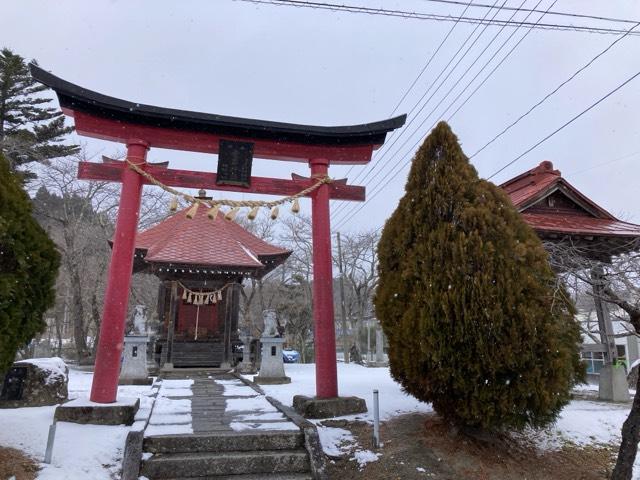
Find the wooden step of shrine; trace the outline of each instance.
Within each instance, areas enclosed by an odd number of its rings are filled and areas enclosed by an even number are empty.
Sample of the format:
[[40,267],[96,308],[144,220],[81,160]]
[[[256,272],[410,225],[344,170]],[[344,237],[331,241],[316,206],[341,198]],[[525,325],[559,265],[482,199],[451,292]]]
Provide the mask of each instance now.
[[224,359],[224,346],[222,342],[179,342],[177,341],[173,343],[172,362],[175,367],[217,367],[221,365]]

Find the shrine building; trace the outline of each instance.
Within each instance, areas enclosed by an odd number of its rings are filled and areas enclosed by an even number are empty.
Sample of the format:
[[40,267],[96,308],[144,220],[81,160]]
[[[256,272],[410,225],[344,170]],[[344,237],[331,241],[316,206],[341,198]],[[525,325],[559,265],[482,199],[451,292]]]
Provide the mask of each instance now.
[[[188,208],[177,212],[158,224],[136,235],[133,271],[154,274],[160,279],[158,311],[161,328],[155,344],[155,360],[162,367],[229,367],[235,365],[234,346],[240,343],[238,337],[238,320],[241,282],[247,277],[260,278],[280,265],[287,259],[291,251],[269,244],[257,237],[235,222],[225,218],[221,211],[214,220],[208,218],[206,209],[199,209],[191,219],[187,217]],[[203,190],[198,198],[207,199]]]
[[640,225],[621,221],[578,190],[566,180],[550,161],[543,161],[538,166],[507,181],[500,186],[509,196],[513,204],[522,215],[525,221],[534,229],[541,239],[551,241],[571,240],[576,246],[580,246],[582,252],[594,259],[608,262],[611,256],[628,252],[634,241],[640,238]]
[[[604,266],[611,262],[611,257],[639,250],[640,246],[640,225],[620,220],[578,190],[566,180],[550,161],[543,161],[538,166],[515,177],[500,185],[524,219],[534,230],[545,244],[555,269],[561,273],[564,268],[581,268],[591,277],[600,342],[596,343],[588,335],[583,335],[582,358],[586,365],[589,380],[600,384],[599,398],[603,400],[625,401],[628,397],[624,369],[614,368],[621,362],[629,366],[640,357],[640,346],[635,335],[624,337],[617,336],[621,327],[613,323],[609,304],[602,299],[602,292],[607,282]],[[615,376],[622,376],[616,382]]]

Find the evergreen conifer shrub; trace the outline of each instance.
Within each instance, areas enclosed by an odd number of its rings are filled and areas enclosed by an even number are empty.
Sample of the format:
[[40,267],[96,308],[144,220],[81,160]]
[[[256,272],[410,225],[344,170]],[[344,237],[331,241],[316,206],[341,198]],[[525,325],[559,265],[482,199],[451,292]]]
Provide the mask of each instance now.
[[16,175],[10,172],[7,161],[0,154],[0,374],[10,366],[18,349],[25,346],[34,336],[44,328],[43,314],[54,303],[54,286],[59,264],[59,255],[53,242],[32,216],[30,201]]
[[415,155],[403,196],[397,208],[385,225],[378,248],[380,280],[375,299],[376,313],[388,338],[391,374],[408,393],[425,402],[431,402],[438,413],[459,426],[487,429],[516,428],[547,425],[569,401],[571,387],[584,378],[584,368],[579,360],[579,327],[574,318],[575,308],[550,267],[546,252],[534,231],[526,224],[503,191],[490,182],[480,179],[461,149],[456,137],[445,122],[440,122]]

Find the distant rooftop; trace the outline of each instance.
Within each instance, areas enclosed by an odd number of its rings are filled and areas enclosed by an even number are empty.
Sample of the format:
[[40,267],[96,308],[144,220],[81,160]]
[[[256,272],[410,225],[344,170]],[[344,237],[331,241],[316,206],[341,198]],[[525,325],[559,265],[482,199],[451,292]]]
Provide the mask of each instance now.
[[542,235],[554,234],[561,235],[576,235],[606,237],[640,238],[640,225],[625,222],[618,219],[578,190],[562,177],[561,172],[555,169],[551,161],[543,161],[536,167],[513,178],[500,186],[506,191],[514,205],[522,214],[527,223]]

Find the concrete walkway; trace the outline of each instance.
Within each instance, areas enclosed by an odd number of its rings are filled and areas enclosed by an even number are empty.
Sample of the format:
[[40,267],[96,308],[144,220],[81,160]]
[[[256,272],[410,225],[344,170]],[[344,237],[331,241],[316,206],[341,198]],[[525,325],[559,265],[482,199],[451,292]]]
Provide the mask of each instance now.
[[180,378],[176,378],[178,372],[172,372],[171,378],[163,378],[142,443],[140,474],[151,480],[193,480],[197,478],[242,478],[258,480],[312,480],[309,452],[305,449],[305,433],[279,411],[261,394],[230,374],[207,371],[181,373]]
[[177,378],[178,372],[172,372],[171,377],[163,379],[161,385],[145,436],[176,434],[201,434],[223,432],[256,430],[265,431],[299,430],[297,426],[291,422],[266,400],[265,396],[257,392],[232,375],[225,373],[201,371],[203,372],[186,372]]

